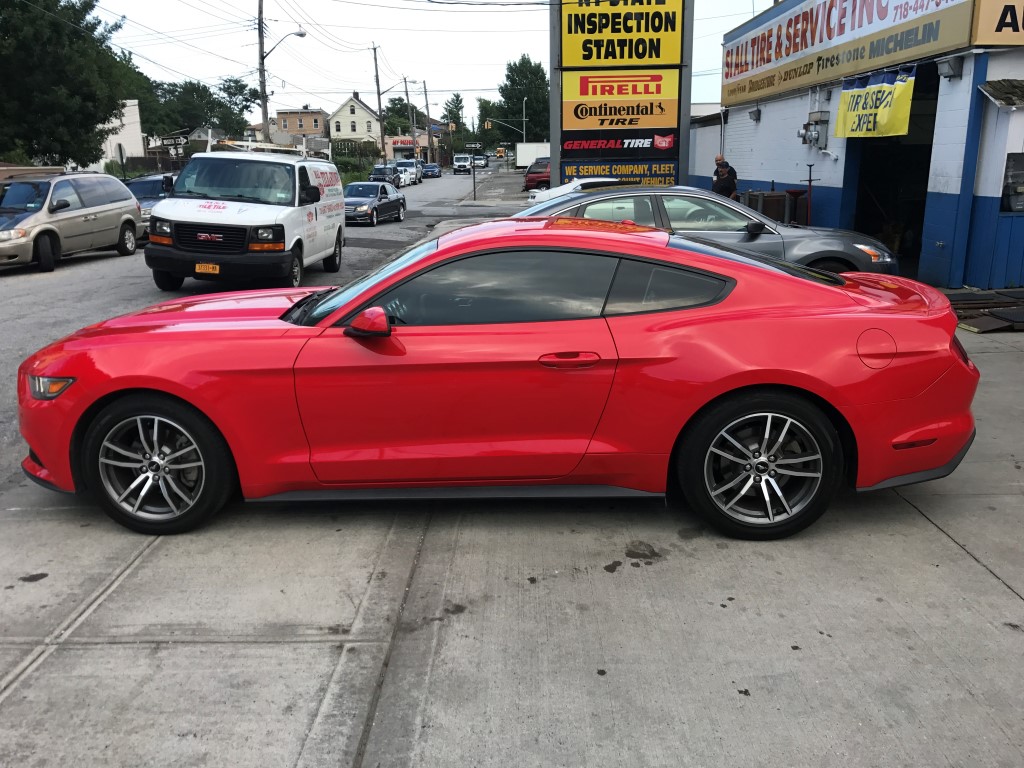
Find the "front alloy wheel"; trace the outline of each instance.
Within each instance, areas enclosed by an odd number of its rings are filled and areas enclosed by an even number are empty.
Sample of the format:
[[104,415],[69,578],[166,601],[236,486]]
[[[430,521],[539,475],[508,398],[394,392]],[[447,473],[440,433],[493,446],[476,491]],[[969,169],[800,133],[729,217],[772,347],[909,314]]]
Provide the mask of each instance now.
[[764,394],[723,402],[697,419],[681,452],[680,478],[685,497],[693,508],[715,526],[731,535],[755,539],[781,538],[801,530],[825,512],[840,479],[842,463],[841,447],[835,429],[817,408],[791,395]]
[[178,533],[193,528],[224,504],[234,487],[234,469],[225,442],[208,421],[187,406],[156,396],[131,396],[115,402],[102,411],[86,434],[83,461],[88,485],[112,518],[126,527],[148,534]]

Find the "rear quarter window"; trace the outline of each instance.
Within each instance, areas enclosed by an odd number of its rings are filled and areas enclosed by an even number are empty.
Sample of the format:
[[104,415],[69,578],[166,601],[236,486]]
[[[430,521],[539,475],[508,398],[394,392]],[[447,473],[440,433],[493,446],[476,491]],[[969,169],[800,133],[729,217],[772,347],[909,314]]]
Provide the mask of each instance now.
[[661,263],[622,259],[617,270],[605,308],[604,315],[615,315],[662,311],[692,307],[713,303],[723,297],[727,292],[731,282],[719,277],[677,268]]
[[81,178],[73,180],[73,183],[85,208],[102,206],[111,203],[109,194],[104,188],[99,178]]

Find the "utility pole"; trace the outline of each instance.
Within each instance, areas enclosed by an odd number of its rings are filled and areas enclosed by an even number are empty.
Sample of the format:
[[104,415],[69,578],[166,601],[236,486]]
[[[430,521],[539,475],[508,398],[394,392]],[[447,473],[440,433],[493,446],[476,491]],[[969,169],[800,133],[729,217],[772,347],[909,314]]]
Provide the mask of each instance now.
[[405,89],[405,93],[410,123],[410,134],[412,138],[413,144],[414,157],[419,157],[419,150],[416,139],[415,117],[409,95],[407,78],[403,75],[403,81]]
[[259,67],[259,80],[261,107],[263,142],[270,142],[269,128],[268,101],[266,85],[265,54],[265,38],[263,10],[264,6],[263,0],[258,0],[258,45]]
[[380,85],[377,52],[378,46],[374,45],[372,49],[374,58],[375,78],[378,107],[378,118],[379,122],[381,143],[380,150],[381,158],[386,160],[385,141],[385,127],[382,106]]
[[423,90],[427,120],[428,142],[428,161],[437,162],[437,156],[434,149],[432,123],[431,120],[429,106],[430,106],[427,91],[427,84],[423,80]]

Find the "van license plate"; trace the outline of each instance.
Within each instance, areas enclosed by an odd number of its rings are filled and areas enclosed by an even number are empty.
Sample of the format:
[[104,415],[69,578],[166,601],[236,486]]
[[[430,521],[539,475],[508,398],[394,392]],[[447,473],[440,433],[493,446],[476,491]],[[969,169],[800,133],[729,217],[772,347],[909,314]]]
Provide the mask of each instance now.
[[220,270],[219,264],[207,263],[197,263],[195,266],[195,273],[200,274],[219,274]]

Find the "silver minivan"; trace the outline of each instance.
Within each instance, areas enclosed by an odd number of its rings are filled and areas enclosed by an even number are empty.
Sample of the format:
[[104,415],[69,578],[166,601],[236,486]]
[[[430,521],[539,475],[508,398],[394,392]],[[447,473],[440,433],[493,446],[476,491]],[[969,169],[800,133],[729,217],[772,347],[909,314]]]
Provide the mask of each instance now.
[[140,205],[122,182],[106,174],[80,172],[73,173],[26,175],[0,180],[0,268],[36,262],[40,271],[51,272],[61,257],[77,252],[115,249],[122,255],[130,255],[136,252],[137,225],[141,218]]

